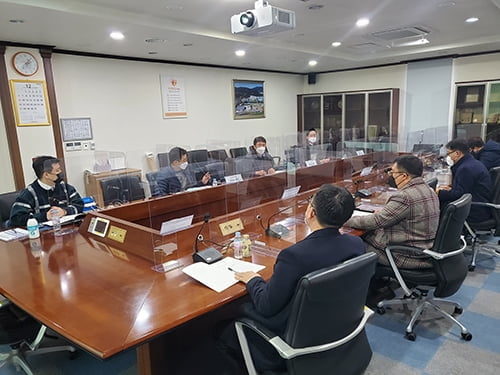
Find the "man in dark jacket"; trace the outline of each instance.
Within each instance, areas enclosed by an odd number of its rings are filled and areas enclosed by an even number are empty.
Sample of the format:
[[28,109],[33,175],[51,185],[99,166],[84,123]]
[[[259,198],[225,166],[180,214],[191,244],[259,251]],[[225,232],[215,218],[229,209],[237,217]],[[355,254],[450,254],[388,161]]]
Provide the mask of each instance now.
[[60,217],[71,214],[75,214],[83,211],[84,204],[79,194],[73,186],[64,183],[62,170],[59,159],[49,156],[41,156],[34,159],[32,166],[37,177],[37,179],[20,192],[18,197],[12,207],[10,218],[10,225],[15,226],[25,226],[31,212],[39,223],[51,220],[55,212]]
[[[289,304],[295,291],[297,284],[301,277],[313,271],[338,264],[349,259],[365,253],[365,246],[361,238],[346,234],[340,234],[339,229],[352,215],[354,208],[354,201],[351,194],[344,188],[331,185],[323,185],[314,196],[305,213],[305,221],[311,232],[305,239],[281,251],[278,256],[274,268],[274,272],[268,283],[256,272],[247,272],[235,273],[235,278],[245,283],[249,294],[253,303],[245,309],[245,314],[250,316],[278,334],[282,334],[285,330],[289,315]],[[282,359],[259,337],[250,333],[249,342],[256,367],[259,372],[265,370],[282,369],[285,365]],[[241,359],[241,353],[236,337],[234,325],[230,325],[226,329],[219,344],[219,348]]]
[[210,172],[206,172],[202,177],[200,182],[196,180],[195,174],[189,166],[187,152],[185,149],[178,147],[173,147],[168,154],[169,156],[170,166],[162,169],[158,172],[157,177],[158,187],[161,195],[168,195],[183,191],[191,187],[208,185],[211,180]]
[[[492,186],[489,173],[484,164],[475,159],[469,152],[469,146],[464,140],[456,139],[451,141],[446,145],[447,153],[447,163],[451,165],[452,179],[452,185],[438,188],[438,196],[442,206],[461,197],[463,194],[468,193],[472,194],[472,201],[477,202],[491,202],[492,196]],[[480,222],[489,219],[491,215],[490,209],[486,207],[480,207],[472,205],[467,221],[476,222]]]
[[495,167],[500,166],[500,143],[496,142],[492,139],[488,140],[486,145],[480,137],[474,137],[468,140],[468,145],[471,150],[474,157],[485,165],[486,169],[490,170],[491,168]]

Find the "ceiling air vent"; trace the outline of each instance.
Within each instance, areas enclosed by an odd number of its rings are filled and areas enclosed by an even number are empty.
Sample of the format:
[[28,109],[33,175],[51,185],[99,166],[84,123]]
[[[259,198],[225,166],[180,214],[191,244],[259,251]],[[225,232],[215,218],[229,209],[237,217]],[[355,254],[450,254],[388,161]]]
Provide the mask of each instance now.
[[430,33],[429,31],[421,27],[406,27],[404,28],[394,29],[372,33],[371,36],[382,40],[389,41],[394,41],[404,39],[415,38],[422,37]]
[[351,45],[347,47],[350,48],[356,51],[361,52],[373,52],[378,51],[382,49],[385,49],[386,47],[372,42],[369,42],[365,43]]

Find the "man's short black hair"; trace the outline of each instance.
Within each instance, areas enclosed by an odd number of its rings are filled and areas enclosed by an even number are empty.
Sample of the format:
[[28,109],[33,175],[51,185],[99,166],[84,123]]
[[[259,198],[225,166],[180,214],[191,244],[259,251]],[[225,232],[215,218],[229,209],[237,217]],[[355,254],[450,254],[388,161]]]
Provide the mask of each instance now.
[[59,159],[56,158],[51,156],[38,156],[33,159],[33,161],[32,166],[36,176],[39,180],[42,177],[44,172],[51,172],[54,164],[60,163]]
[[315,211],[320,225],[339,228],[351,217],[355,206],[355,201],[351,194],[345,188],[329,184],[323,184],[313,197],[311,204]]
[[169,162],[172,163],[175,161],[179,161],[184,157],[182,156],[187,155],[187,151],[184,149],[179,147],[175,147],[171,149],[168,154],[169,158]]
[[453,139],[447,143],[445,147],[450,150],[453,151],[459,151],[463,153],[464,155],[468,153],[469,151],[469,146],[464,139]]
[[258,136],[254,138],[253,143],[254,147],[258,142],[263,142],[267,144],[267,143],[266,139],[262,136]]
[[399,171],[408,173],[412,177],[418,177],[422,176],[423,170],[423,164],[421,160],[417,156],[413,155],[404,155],[397,157],[394,161],[398,166],[401,170]]
[[473,137],[468,140],[468,145],[470,149],[472,149],[478,147],[483,147],[485,144],[481,137]]

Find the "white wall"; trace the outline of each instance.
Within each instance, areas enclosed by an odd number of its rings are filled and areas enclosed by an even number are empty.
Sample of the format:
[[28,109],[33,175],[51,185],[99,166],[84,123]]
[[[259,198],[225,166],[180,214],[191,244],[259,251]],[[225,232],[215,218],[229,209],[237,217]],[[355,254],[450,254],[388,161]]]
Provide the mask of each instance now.
[[12,172],[11,161],[6,135],[6,131],[2,109],[2,107],[0,104],[0,160],[3,160],[0,164],[0,176],[3,176],[0,179],[0,193],[4,192],[15,191],[15,185],[13,176]]
[[467,57],[458,58],[454,60],[454,74],[453,81],[455,82],[479,81],[486,80],[500,80],[500,53],[495,54],[491,54]]
[[[148,171],[144,152],[166,151],[164,147],[175,145],[185,146],[193,149],[200,145],[213,144],[215,140],[223,140],[238,145],[248,146],[256,135],[264,135],[272,147],[271,140],[296,131],[296,95],[302,90],[302,77],[294,75],[196,67],[157,63],[149,63],[54,54],[53,67],[60,118],[91,117],[96,150],[121,151],[127,153],[127,166]],[[262,119],[233,120],[232,79],[264,80],[266,117]],[[179,119],[163,119],[159,74],[185,78],[188,117]],[[70,182],[83,192],[83,169],[92,169],[95,157],[92,151],[65,152],[67,174]]]

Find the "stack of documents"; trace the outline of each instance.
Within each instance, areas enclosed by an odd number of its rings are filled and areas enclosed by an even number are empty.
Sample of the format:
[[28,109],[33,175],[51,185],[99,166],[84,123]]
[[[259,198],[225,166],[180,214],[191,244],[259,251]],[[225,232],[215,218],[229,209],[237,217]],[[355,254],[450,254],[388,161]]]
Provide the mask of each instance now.
[[22,239],[27,237],[28,235],[28,231],[24,229],[20,228],[14,228],[12,229],[11,229],[0,232],[0,240],[7,241],[9,241],[17,239]]

